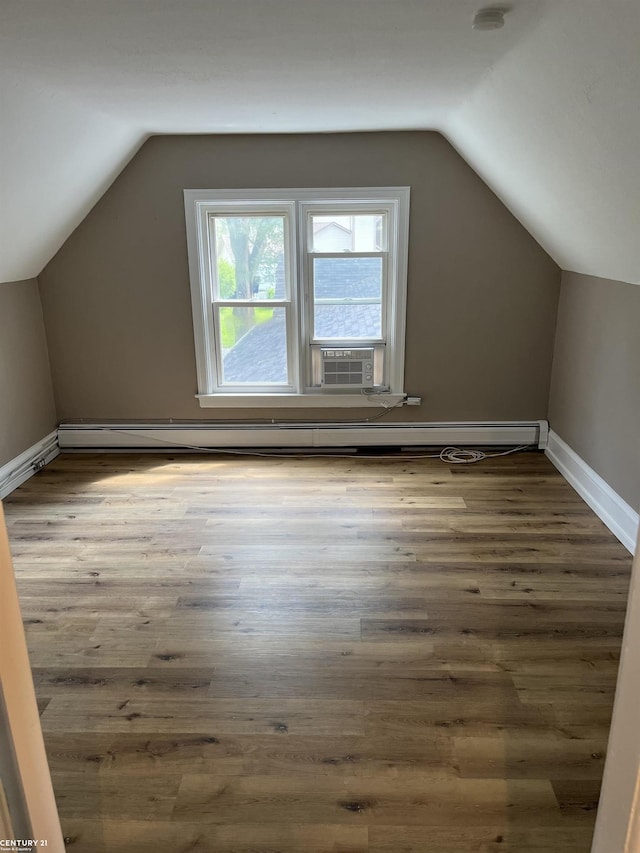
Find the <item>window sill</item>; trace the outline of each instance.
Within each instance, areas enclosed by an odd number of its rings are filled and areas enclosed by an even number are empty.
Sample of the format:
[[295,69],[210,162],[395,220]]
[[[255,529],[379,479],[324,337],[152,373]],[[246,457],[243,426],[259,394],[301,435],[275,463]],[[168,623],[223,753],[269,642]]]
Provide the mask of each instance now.
[[196,395],[201,408],[231,408],[235,409],[250,408],[302,408],[306,409],[317,408],[391,408],[403,402],[407,396],[403,393],[339,394],[289,394],[218,393],[214,394],[200,394]]

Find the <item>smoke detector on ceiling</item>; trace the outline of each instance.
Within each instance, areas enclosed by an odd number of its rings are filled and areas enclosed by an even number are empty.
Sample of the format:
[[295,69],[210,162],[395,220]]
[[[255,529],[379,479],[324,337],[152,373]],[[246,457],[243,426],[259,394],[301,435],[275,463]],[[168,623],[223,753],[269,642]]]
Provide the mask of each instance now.
[[505,10],[501,8],[486,8],[477,12],[473,20],[473,29],[484,31],[500,29],[504,26],[504,18]]

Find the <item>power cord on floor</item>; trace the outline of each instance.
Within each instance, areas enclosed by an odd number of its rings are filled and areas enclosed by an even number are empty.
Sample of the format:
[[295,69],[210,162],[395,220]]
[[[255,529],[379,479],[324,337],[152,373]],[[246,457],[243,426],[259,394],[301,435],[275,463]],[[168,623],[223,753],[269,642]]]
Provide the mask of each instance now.
[[509,455],[532,447],[532,445],[521,445],[501,452],[489,453],[482,451],[473,449],[450,447],[444,448],[438,456],[444,462],[452,464],[466,464],[479,462],[491,458]]

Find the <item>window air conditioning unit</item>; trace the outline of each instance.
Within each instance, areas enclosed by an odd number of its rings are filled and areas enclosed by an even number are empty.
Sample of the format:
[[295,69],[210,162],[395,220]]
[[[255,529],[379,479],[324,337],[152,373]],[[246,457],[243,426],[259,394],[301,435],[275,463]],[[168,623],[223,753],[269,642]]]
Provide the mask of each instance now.
[[373,346],[369,347],[347,348],[312,347],[313,386],[336,389],[347,388],[368,388],[381,387],[383,382],[383,366],[384,346]]

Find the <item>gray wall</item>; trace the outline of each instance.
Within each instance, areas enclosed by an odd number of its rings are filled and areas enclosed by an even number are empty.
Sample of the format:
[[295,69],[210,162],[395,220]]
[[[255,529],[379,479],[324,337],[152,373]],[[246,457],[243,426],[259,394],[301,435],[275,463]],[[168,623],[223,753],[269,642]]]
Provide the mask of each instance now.
[[562,278],[549,410],[550,427],[636,510],[640,508],[640,286],[565,271]]
[[51,432],[57,425],[44,326],[37,281],[33,279],[21,282],[0,283],[0,465],[5,464]]
[[[151,138],[42,273],[40,281],[58,411],[60,419],[226,419],[260,417],[287,419],[285,411],[201,410],[193,396],[197,391],[182,192],[184,188],[234,188],[410,185],[412,191],[409,271],[406,391],[424,398],[421,408],[403,408],[387,417],[396,420],[534,419],[546,417],[560,273],[557,266],[440,134],[429,132],[252,136],[168,136]],[[321,412],[324,419],[345,418],[343,410]],[[319,418],[318,410],[295,413],[295,418]]]

